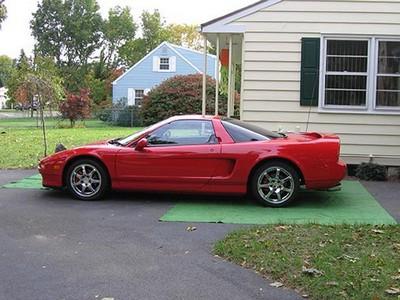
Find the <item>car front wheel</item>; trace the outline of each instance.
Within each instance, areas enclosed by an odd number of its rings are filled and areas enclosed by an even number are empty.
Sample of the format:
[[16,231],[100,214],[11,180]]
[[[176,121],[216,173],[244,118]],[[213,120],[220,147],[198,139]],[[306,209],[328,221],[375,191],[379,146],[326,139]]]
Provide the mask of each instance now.
[[84,159],[83,160],[79,160],[71,164],[71,165],[68,169],[65,180],[68,191],[76,198],[80,200],[98,200],[102,198],[108,189],[108,175],[104,167],[94,160]]
[[286,206],[295,199],[300,187],[300,181],[298,172],[293,167],[286,163],[278,161],[272,161],[264,164],[257,168],[252,176],[250,186],[253,197],[260,203],[265,206],[279,207]]

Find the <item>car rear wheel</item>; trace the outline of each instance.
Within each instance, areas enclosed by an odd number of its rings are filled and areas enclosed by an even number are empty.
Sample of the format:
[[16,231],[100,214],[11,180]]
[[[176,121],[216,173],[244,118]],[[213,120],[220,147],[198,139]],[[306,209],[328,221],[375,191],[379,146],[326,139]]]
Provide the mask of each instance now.
[[251,192],[254,198],[260,203],[265,206],[279,207],[286,206],[295,199],[300,187],[300,180],[298,172],[288,164],[280,161],[271,161],[262,165],[256,169],[250,183]]
[[98,200],[102,198],[108,189],[109,185],[109,180],[108,175],[104,167],[97,162],[93,160],[87,159],[83,159],[72,163],[68,169],[65,180],[68,191],[76,198],[80,200]]

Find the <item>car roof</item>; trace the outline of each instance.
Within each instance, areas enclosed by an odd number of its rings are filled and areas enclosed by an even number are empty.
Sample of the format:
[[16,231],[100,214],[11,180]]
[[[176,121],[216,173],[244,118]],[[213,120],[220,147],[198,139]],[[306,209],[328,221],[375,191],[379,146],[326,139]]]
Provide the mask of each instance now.
[[171,117],[168,119],[169,121],[180,120],[207,120],[218,119],[222,118],[220,116],[210,115],[198,115],[195,114],[191,115],[179,115]]

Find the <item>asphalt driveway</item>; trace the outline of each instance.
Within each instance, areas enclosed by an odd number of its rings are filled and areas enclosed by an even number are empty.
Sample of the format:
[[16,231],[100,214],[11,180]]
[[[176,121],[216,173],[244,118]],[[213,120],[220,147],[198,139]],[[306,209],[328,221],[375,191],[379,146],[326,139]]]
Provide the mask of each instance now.
[[[67,299],[81,300],[110,298],[121,299],[301,299],[294,291],[269,287],[270,282],[253,272],[212,256],[211,251],[213,243],[238,226],[219,224],[162,223],[157,220],[173,205],[172,196],[151,195],[114,194],[108,201],[94,202],[86,202],[71,200],[68,195],[55,191],[51,191],[0,189],[0,299],[26,300]],[[0,185],[33,174],[35,171],[0,171]],[[197,231],[186,231],[188,225],[197,226]]]
[[[114,193],[108,201],[86,202],[73,200],[65,193],[54,191],[0,189],[0,299],[41,299],[116,299],[303,299],[291,290],[269,287],[270,282],[253,272],[214,257],[211,253],[213,243],[238,226],[223,224],[162,223],[157,220],[173,205],[175,196],[161,195],[141,195]],[[400,214],[399,183],[365,183],[366,187],[399,222]],[[34,174],[32,170],[0,171],[0,185]],[[188,225],[198,227],[195,231],[186,231]]]

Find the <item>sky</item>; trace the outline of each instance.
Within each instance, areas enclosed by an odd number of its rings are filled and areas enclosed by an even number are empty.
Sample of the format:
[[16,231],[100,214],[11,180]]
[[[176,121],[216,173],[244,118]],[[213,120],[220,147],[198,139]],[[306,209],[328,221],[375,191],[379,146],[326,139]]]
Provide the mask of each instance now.
[[[117,5],[130,7],[136,21],[138,22],[140,14],[144,10],[152,11],[157,8],[168,23],[185,23],[198,25],[225,14],[248,5],[258,0],[172,0],[97,0],[99,4],[101,13],[103,17],[107,16],[108,9]],[[27,54],[31,54],[34,43],[34,39],[31,35],[29,22],[32,18],[32,13],[36,11],[38,0],[4,0],[8,11],[8,18],[2,23],[0,31],[0,55],[7,55],[13,58],[17,58],[22,48]]]

